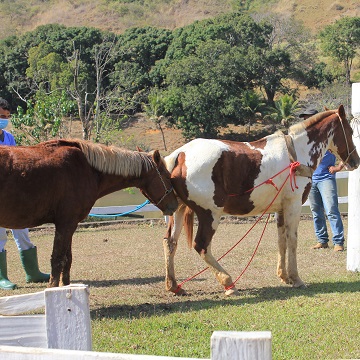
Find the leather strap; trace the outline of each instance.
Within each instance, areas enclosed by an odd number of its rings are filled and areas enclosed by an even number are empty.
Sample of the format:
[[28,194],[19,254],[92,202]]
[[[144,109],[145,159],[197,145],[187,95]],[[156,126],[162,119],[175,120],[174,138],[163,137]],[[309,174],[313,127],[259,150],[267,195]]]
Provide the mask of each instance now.
[[[285,141],[287,148],[290,161],[292,163],[297,161],[297,157],[292,138],[290,135],[286,135],[284,134]],[[301,176],[311,178],[314,171],[312,168],[306,165],[302,164],[301,164],[296,168],[295,172],[297,176]]]

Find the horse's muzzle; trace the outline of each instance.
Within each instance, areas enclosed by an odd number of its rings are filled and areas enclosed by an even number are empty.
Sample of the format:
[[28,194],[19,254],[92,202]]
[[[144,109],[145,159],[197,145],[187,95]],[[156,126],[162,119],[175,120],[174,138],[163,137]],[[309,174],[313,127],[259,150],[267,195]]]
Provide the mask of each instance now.
[[167,206],[166,209],[165,209],[162,211],[164,216],[168,215],[169,216],[173,215],[173,213],[177,210],[178,206],[178,203],[176,206],[172,205]]

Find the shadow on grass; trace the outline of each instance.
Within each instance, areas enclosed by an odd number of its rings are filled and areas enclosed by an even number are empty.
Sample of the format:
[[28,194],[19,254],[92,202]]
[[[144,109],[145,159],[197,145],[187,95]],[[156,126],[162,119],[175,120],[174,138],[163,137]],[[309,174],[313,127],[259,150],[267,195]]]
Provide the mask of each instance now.
[[[163,283],[164,281],[164,276],[157,276],[155,277],[133,278],[122,279],[102,280],[76,280],[76,283],[82,283],[92,287],[111,287],[115,285],[143,285],[155,283]],[[192,279],[192,282],[201,282],[205,281],[205,279]]]
[[[296,297],[304,296],[309,298],[319,294],[347,293],[360,292],[360,281],[346,282],[342,281],[338,282],[333,282],[311,283],[305,288],[294,288],[285,286],[257,288],[240,291],[240,296],[227,298],[222,294],[215,299],[213,294],[211,294],[212,299],[207,299],[203,297],[207,294],[201,293],[203,298],[199,300],[199,293],[194,296],[190,293],[186,297],[181,297],[182,301],[177,301],[170,303],[148,303],[133,305],[126,304],[107,307],[98,308],[91,311],[91,319],[106,318],[116,319],[119,318],[135,318],[167,315],[173,313],[181,313],[200,310],[206,310],[229,305],[235,305],[239,306],[247,304],[254,304],[271,301],[286,300]],[[160,276],[157,280],[164,280]]]
[[156,277],[132,278],[122,279],[98,280],[76,280],[77,283],[82,283],[87,285],[91,287],[111,287],[115,285],[142,285],[151,283],[155,283],[164,282],[164,277],[162,276],[158,276]]

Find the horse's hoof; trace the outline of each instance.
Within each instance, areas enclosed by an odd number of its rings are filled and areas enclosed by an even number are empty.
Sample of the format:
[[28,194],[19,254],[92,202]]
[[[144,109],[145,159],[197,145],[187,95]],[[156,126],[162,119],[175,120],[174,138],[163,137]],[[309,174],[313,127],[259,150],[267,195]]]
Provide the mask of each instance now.
[[306,284],[301,281],[301,282],[294,283],[293,286],[295,288],[303,288],[303,289],[307,288]]
[[231,288],[233,289],[226,290],[225,293],[226,296],[239,296],[240,294],[240,292],[235,288]]
[[186,296],[187,294],[185,290],[181,288],[179,288],[175,291],[172,291],[174,296]]

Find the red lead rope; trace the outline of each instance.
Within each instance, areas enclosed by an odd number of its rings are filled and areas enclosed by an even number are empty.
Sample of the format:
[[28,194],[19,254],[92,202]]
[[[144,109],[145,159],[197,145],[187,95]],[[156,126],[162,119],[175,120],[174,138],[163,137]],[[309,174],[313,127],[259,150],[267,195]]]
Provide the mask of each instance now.
[[[277,189],[277,193],[274,198],[271,202],[259,217],[256,221],[239,241],[234,245],[224,254],[216,260],[219,261],[223,258],[235,248],[250,232],[257,224],[272,205],[278,196],[289,178],[292,191],[294,191],[294,187],[299,188],[296,184],[296,177],[295,173],[296,169],[301,164],[298,162],[293,162],[288,166],[284,169],[273,176],[273,178],[277,176],[283,172],[287,169],[289,169],[289,173],[279,190],[273,182],[271,178],[258,185],[251,189],[245,192],[248,192],[264,184],[271,184]],[[225,288],[225,290],[229,290],[235,287],[236,282],[240,279],[247,269],[252,261],[256,253],[262,239],[269,220],[270,214],[269,214],[266,221],[265,225],[260,238],[256,247],[248,263],[244,269],[241,273],[232,284]],[[204,268],[204,269],[180,283],[174,293],[176,293],[181,289],[182,285],[198,276],[206,271],[209,267]],[[236,194],[232,194],[228,196],[236,196]]]

